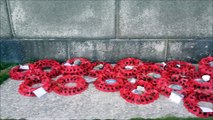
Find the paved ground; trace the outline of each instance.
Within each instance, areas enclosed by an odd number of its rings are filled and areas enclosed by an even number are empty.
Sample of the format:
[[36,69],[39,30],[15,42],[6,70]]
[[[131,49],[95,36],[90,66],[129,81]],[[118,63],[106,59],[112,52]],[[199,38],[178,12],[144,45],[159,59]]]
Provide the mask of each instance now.
[[18,81],[14,81],[10,79],[4,83],[0,88],[1,98],[0,97],[1,107],[1,118],[15,118],[38,119],[85,119],[83,118],[90,119],[100,118],[105,119],[127,119],[137,117],[150,118],[163,117],[161,116],[171,115],[181,117],[195,117],[194,115],[188,112],[182,104],[176,104],[171,102],[168,98],[161,96],[158,100],[153,103],[146,105],[139,105],[131,104],[126,102],[120,97],[119,92],[113,93],[107,93],[96,90],[92,83],[87,90],[81,94],[76,95],[67,97],[58,95],[54,93],[47,94],[41,98],[21,96],[17,91],[18,85],[22,82]]

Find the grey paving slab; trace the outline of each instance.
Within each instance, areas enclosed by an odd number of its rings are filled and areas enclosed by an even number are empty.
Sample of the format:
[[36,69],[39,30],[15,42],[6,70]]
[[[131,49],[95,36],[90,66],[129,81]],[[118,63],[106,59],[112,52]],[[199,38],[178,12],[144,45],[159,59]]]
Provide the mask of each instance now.
[[33,38],[41,38],[39,37],[48,38],[106,38],[113,38],[115,33],[114,29],[115,9],[115,0],[86,0],[88,1],[82,0],[24,0],[9,0],[11,11],[12,21],[13,21],[16,37]]
[[0,98],[1,102],[1,109],[0,113],[2,118],[14,118],[18,119],[21,118],[25,118],[29,120],[40,119],[46,119],[50,120],[55,119],[55,120],[80,119],[124,119],[128,119],[136,117],[151,118],[163,117],[168,115],[180,117],[195,117],[194,115],[188,112],[185,108],[182,103],[178,104],[173,103],[167,98],[162,96],[157,100],[151,104],[143,105],[137,105],[128,103],[120,97],[119,92],[111,93],[107,93],[99,91],[91,84],[87,90],[81,94],[76,95],[72,96],[61,96],[54,93],[50,93],[43,96],[41,98],[21,96],[17,90],[19,85],[22,81],[14,81],[10,79],[0,86],[0,90],[1,96]]
[[7,0],[0,0],[0,37],[4,38],[8,38],[12,36],[10,28],[9,19],[7,10],[6,1]]
[[212,24],[213,26],[213,5],[212,7],[213,1],[211,0],[120,0],[119,23],[119,37],[122,38],[184,38],[207,37],[212,37],[213,35]]

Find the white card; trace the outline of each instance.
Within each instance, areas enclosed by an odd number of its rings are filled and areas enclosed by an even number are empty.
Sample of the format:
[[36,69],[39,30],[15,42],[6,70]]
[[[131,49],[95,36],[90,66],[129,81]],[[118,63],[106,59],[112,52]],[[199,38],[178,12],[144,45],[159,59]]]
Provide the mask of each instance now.
[[42,87],[41,87],[37,89],[32,92],[39,98],[46,94],[47,93],[45,89]]
[[134,68],[134,66],[125,66],[125,69],[130,70]]
[[209,64],[212,68],[213,66],[213,61],[209,62]]
[[84,78],[87,83],[91,83],[97,80],[97,78],[92,77],[88,76],[84,76]]
[[137,79],[135,78],[129,78],[127,79],[130,83],[135,84]]
[[108,79],[104,81],[108,84],[113,84],[117,82],[115,79]]
[[141,86],[137,86],[137,90],[140,91],[144,92],[145,90],[145,88]]
[[155,79],[161,78],[161,74],[153,74],[153,78],[157,78]]
[[78,67],[81,63],[81,61],[82,60],[78,59],[74,61],[73,65],[78,65]]
[[165,62],[161,62],[161,63],[163,66],[164,68],[166,65],[166,63]]
[[21,65],[20,64],[19,69],[28,70],[29,70],[29,65]]
[[137,94],[142,94],[142,91],[137,91],[139,90],[136,89],[132,90],[132,93]]
[[174,90],[182,90],[182,86],[174,84],[169,85],[169,88],[172,88]]
[[210,80],[210,75],[203,75],[202,78],[202,80],[206,82]]
[[201,108],[202,112],[213,112],[213,109],[206,107],[201,107],[200,105],[200,110]]
[[173,91],[169,97],[169,99],[173,102],[177,104],[179,104],[183,98],[183,97],[178,94],[174,92]]
[[71,64],[69,63],[64,63],[64,66],[71,66]]
[[92,69],[96,70],[100,70],[103,69],[104,65],[102,64],[100,64],[96,66]]
[[177,64],[176,67],[180,68],[182,66],[179,64]]

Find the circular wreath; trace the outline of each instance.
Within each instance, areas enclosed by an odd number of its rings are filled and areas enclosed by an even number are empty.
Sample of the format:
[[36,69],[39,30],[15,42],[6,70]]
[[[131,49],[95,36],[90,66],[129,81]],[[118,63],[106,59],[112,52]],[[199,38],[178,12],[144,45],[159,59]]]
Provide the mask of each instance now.
[[83,75],[88,74],[88,71],[91,67],[91,63],[88,59],[84,58],[72,58],[74,59],[70,59],[65,62],[68,63],[71,65],[73,65],[75,61],[79,61],[78,60],[80,61],[80,65],[68,66],[67,66],[63,64],[62,65],[61,70],[62,74],[66,75],[70,74],[68,75]]
[[213,73],[212,75],[208,75],[210,76],[210,80],[208,81],[203,81],[202,78],[205,74],[206,76],[206,74],[198,72],[195,72],[191,73],[190,79],[192,85],[193,84],[194,89],[197,89],[206,90],[204,89],[209,90],[213,90]]
[[[204,118],[212,117],[213,116],[213,112],[203,112],[201,108],[199,107],[198,102],[202,102],[201,101],[205,102],[209,102],[213,104],[213,92],[211,91],[203,90],[205,91],[201,90],[203,91],[199,90],[196,90],[196,91],[192,93],[188,96],[185,98],[184,99],[184,105],[188,111],[194,114],[199,117]],[[210,109],[213,109],[213,106],[211,106],[212,108]]]
[[29,70],[21,69],[21,67],[20,66],[16,66],[12,68],[11,69],[9,73],[9,76],[14,80],[24,80],[25,78],[25,76],[27,72],[28,71],[32,69],[33,69],[33,64],[28,64],[29,68]]
[[[113,70],[113,68],[110,63],[104,62],[100,62],[98,61],[91,64],[91,70],[89,70],[88,75],[91,77],[95,77],[96,78],[101,74],[103,74],[107,72],[112,72]],[[103,67],[101,68],[99,70],[98,65],[101,65]],[[98,69],[94,69],[97,67]]]
[[173,60],[168,62],[167,62],[165,67],[164,69],[168,71],[171,75],[176,74],[182,75],[185,76],[190,76],[189,73],[194,71],[196,70],[195,67],[196,66],[194,66],[190,63],[182,61],[179,61]]
[[38,87],[34,88],[35,87],[31,87],[36,84],[40,84],[38,83],[42,84],[41,88],[42,86],[47,92],[51,92],[52,90],[51,85],[51,81],[49,77],[47,77],[45,73],[38,69],[33,69],[35,70],[30,70],[26,75],[24,82],[23,82],[19,85],[19,89],[18,90],[21,95],[27,96],[31,96],[32,97],[36,95],[32,92],[35,91],[37,88],[38,90]]
[[[120,90],[124,84],[125,81],[127,81],[125,78],[117,76],[116,73],[112,72],[114,73],[111,72],[109,73],[101,74],[98,78],[94,83],[94,86],[99,90],[105,92],[115,92]],[[107,81],[112,81],[111,83]]]
[[[147,104],[153,102],[158,99],[159,95],[158,93],[153,87],[150,83],[143,81],[137,81],[136,84],[132,85],[133,84],[129,85],[124,86],[126,87],[121,88],[120,93],[121,97],[127,101],[128,102],[136,104]],[[143,86],[145,88],[145,92],[143,92],[142,94],[138,94],[131,92],[134,90],[139,86]]]
[[[117,73],[126,77],[131,77],[136,76],[137,72],[137,68],[141,63],[142,65],[142,61],[138,59],[134,58],[126,58],[121,60],[115,65],[114,69],[116,73],[117,71]],[[133,68],[127,69],[126,70],[126,66],[133,66]]]
[[[45,59],[44,60],[40,60],[34,63],[34,68],[36,69],[40,69],[44,72],[45,72],[47,76],[53,78],[51,77],[55,77],[59,75],[60,74],[60,70],[61,68],[60,63],[56,62],[58,61]],[[45,71],[46,68],[50,69],[50,71]]]
[[201,59],[199,63],[199,71],[205,74],[212,74],[213,76],[213,57],[212,56],[208,56],[208,57]]
[[137,79],[149,82],[155,87],[157,86],[157,81],[163,79],[163,80],[165,79],[169,79],[168,72],[162,69],[159,65],[153,64],[149,64],[145,65],[139,66],[138,70]]
[[[172,91],[174,91],[180,94],[184,94],[182,95],[186,96],[192,92],[193,92],[194,89],[193,88],[192,84],[190,84],[191,82],[190,83],[189,79],[182,78],[180,75],[174,75],[170,78],[172,79],[161,79],[157,81],[156,89],[157,89],[159,93],[167,97],[169,97],[170,96]],[[181,90],[174,89],[169,86],[171,85],[176,85],[181,86]]]
[[[65,75],[63,76],[58,79],[57,80],[55,85],[54,92],[60,95],[68,96],[69,95],[73,95],[81,93],[87,89],[88,87],[88,83],[86,83],[85,79],[80,76],[74,75]],[[76,83],[76,86],[66,86],[67,83]]]

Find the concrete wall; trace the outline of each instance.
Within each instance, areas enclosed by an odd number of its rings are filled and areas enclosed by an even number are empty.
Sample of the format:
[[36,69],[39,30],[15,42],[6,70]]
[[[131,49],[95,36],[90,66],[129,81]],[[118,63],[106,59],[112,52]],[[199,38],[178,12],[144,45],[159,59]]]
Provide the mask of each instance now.
[[63,61],[72,57],[85,57],[94,61],[99,60],[110,62],[116,62],[120,59],[127,57],[135,57],[147,61],[163,61],[175,59],[183,60],[196,63],[203,57],[213,54],[213,0],[1,0],[0,39],[0,60],[4,62],[24,62],[37,59],[51,58]]

